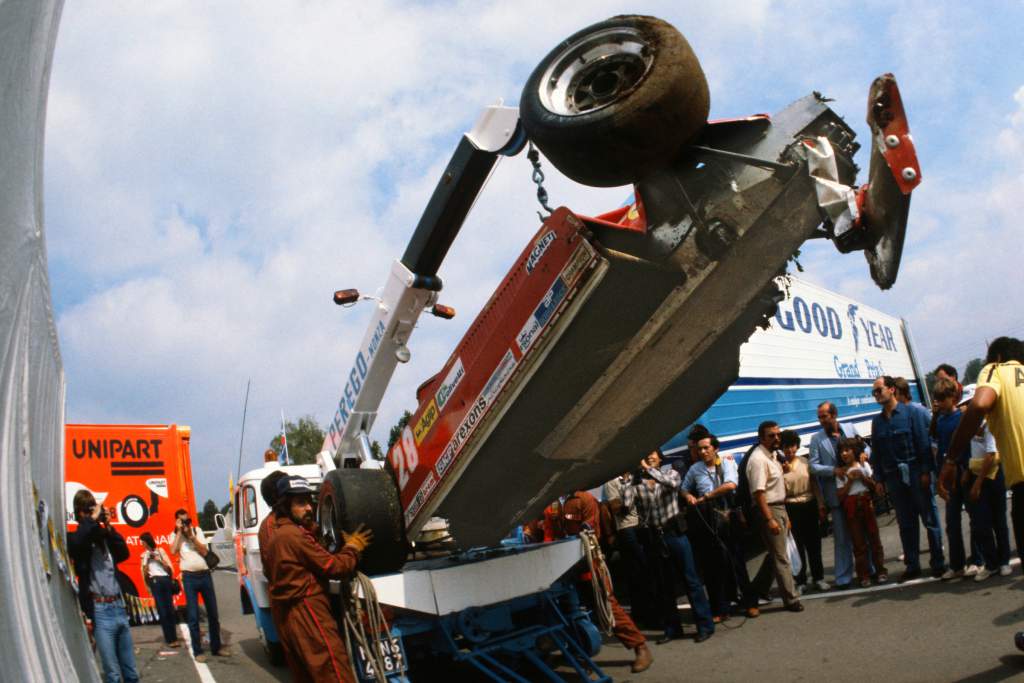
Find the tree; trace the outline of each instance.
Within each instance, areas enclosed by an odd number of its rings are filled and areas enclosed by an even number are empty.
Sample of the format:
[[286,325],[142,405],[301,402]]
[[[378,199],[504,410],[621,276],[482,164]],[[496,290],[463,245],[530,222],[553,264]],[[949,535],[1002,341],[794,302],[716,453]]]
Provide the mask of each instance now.
[[983,359],[979,358],[975,358],[968,362],[964,371],[962,382],[965,385],[975,383],[980,372],[984,365]]
[[389,434],[388,447],[388,451],[400,437],[403,430],[412,418],[412,414],[410,411],[406,410],[391,429]]
[[215,516],[219,511],[218,507],[212,499],[208,499],[204,505],[202,510],[199,514],[199,525],[201,529],[212,531],[216,529]]
[[385,456],[381,445],[378,441],[374,440],[371,443],[371,452],[374,459],[379,460],[383,460]]
[[937,378],[934,372],[930,371],[931,372],[926,373],[925,382],[927,389],[928,396],[934,396],[934,386]]
[[[299,418],[298,422],[286,421],[285,426],[288,454],[293,464],[313,464],[323,445],[325,433],[316,422],[311,414]],[[281,436],[279,432],[270,442],[270,447],[281,456],[283,450],[281,442]]]

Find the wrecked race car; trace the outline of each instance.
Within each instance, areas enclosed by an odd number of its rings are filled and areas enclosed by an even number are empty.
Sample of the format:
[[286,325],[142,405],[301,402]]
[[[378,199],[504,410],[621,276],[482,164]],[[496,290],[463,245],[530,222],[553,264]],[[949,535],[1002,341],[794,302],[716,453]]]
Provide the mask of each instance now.
[[[867,118],[872,150],[867,184],[856,185],[855,131],[815,92],[774,114],[708,122],[709,94],[702,68],[684,37],[664,20],[622,15],[586,28],[561,43],[542,60],[525,85],[518,109],[490,108],[460,143],[401,261],[400,287],[421,292],[417,311],[434,303],[440,284],[436,271],[498,156],[519,153],[528,139],[563,173],[581,183],[603,186],[634,185],[634,200],[626,207],[592,218],[563,207],[553,211],[524,249],[440,371],[418,388],[418,409],[386,458],[399,490],[403,519],[391,522],[394,538],[414,538],[430,517],[445,517],[459,547],[496,544],[514,526],[535,518],[556,496],[597,485],[628,469],[706,409],[738,377],[739,346],[772,315],[782,294],[774,280],[807,239],[830,238],[841,252],[863,251],[876,284],[891,288],[898,272],[911,192],[922,178],[896,82],[888,73],[870,86]],[[370,427],[383,389],[375,379],[368,394],[343,397],[326,446],[338,462],[348,459]],[[384,339],[403,349],[411,332],[410,315],[395,321],[383,314],[366,333],[365,350],[376,351]],[[337,520],[342,527],[360,515],[350,512]]]

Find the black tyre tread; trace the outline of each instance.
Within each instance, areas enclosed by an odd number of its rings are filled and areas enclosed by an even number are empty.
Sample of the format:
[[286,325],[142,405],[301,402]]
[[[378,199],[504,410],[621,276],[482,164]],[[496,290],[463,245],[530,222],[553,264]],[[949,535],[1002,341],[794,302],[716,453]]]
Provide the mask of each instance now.
[[[686,39],[670,24],[657,18],[637,15],[621,15],[591,26],[573,35],[549,53],[538,65],[526,83],[520,102],[520,116],[528,136],[561,172],[577,182],[594,186],[615,186],[633,183],[671,162],[684,144],[698,134],[706,123],[710,107],[707,82],[698,59]],[[593,112],[577,116],[562,116],[547,110],[541,102],[538,92],[540,81],[549,65],[567,45],[590,33],[618,26],[629,26],[641,31],[657,52],[648,75],[619,102]]]
[[334,528],[340,541],[341,531],[352,533],[361,523],[373,531],[373,541],[363,554],[360,566],[364,573],[371,575],[395,572],[403,566],[408,554],[408,544],[405,532],[403,514],[398,492],[393,477],[386,470],[358,469],[338,469],[328,473],[321,486],[319,497],[321,504],[327,496],[333,496],[335,513]]

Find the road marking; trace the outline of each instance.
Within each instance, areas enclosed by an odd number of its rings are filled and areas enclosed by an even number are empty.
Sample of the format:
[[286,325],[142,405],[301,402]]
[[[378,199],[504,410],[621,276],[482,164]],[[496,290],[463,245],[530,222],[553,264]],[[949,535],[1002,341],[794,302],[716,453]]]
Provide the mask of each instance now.
[[185,646],[195,666],[200,679],[202,683],[216,683],[216,680],[212,674],[207,664],[196,661],[191,644],[190,634],[186,624],[179,624],[179,631],[181,632]]

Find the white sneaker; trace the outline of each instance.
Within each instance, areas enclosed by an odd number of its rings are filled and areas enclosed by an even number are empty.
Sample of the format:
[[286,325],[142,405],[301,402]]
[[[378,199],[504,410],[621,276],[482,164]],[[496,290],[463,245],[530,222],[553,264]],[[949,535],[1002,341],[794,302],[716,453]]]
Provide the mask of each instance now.
[[965,568],[964,572],[964,576],[969,577],[977,575],[979,571],[982,567],[976,566],[978,565],[968,564]]
[[1006,564],[1007,565],[1002,565],[999,569],[1000,576],[1010,576],[1013,571],[1010,565]]
[[993,573],[993,572],[984,567],[980,567],[974,577],[974,581],[979,582],[983,581],[990,577]]
[[827,591],[832,587],[829,583],[823,580],[819,580],[821,581],[816,582],[816,587],[821,591]]
[[959,570],[955,571],[951,569],[947,569],[940,577],[942,581],[947,581],[951,580],[955,578],[963,578],[965,574],[964,570]]

